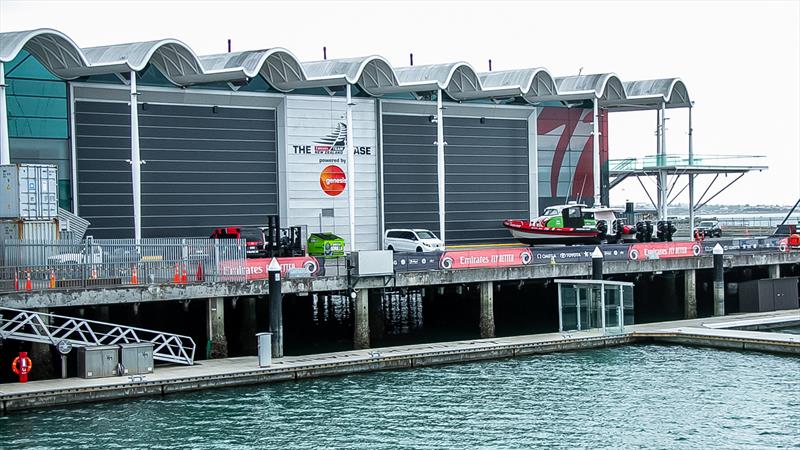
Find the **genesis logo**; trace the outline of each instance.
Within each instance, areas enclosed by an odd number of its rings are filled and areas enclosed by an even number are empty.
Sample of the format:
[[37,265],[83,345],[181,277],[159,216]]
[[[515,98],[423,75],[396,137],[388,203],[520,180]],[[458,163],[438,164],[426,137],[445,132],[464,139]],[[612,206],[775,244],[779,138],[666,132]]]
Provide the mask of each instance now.
[[[298,154],[335,155],[341,155],[345,154],[348,135],[346,123],[338,122],[332,132],[324,136],[313,142],[314,145],[292,145],[293,153]],[[372,155],[372,146],[354,146],[354,155]]]

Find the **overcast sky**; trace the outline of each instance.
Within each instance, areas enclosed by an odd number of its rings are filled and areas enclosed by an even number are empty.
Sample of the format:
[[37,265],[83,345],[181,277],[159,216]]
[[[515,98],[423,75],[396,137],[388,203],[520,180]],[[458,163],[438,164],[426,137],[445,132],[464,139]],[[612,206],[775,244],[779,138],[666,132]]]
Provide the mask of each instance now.
[[[492,58],[494,70],[542,66],[556,76],[584,73],[616,72],[623,80],[682,77],[695,103],[693,117],[695,154],[764,155],[768,172],[749,174],[714,200],[718,203],[793,204],[800,196],[800,1],[759,1],[587,2],[571,1],[549,2],[450,1],[354,2],[178,1],[32,1],[0,0],[0,32],[49,27],[61,30],[83,47],[174,37],[183,41],[200,54],[226,52],[227,39],[232,39],[234,51],[278,46],[288,48],[302,60],[322,59],[322,47],[327,45],[329,58],[380,54],[397,66],[408,65],[408,53],[414,52],[415,65],[464,60],[483,72]],[[655,154],[655,112],[613,113],[610,119],[610,151],[611,159]],[[667,153],[687,154],[687,116],[684,110],[669,110]],[[626,181],[612,191],[612,203],[646,199],[638,183]]]

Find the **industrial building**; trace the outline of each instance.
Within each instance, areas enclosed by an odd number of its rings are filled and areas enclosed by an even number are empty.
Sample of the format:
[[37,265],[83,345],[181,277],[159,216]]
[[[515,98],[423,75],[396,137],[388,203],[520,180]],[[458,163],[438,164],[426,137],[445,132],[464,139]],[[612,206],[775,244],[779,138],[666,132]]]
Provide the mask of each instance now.
[[[465,61],[424,66],[395,67],[380,56],[301,62],[288,50],[277,48],[199,56],[185,43],[172,39],[84,48],[56,29],[0,33],[0,162],[50,163],[58,166],[60,206],[91,222],[88,233],[96,238],[207,237],[216,226],[263,225],[266,215],[279,214],[284,225],[307,225],[311,233],[321,229],[339,234],[355,249],[380,249],[384,230],[391,228],[426,228],[437,231],[448,245],[507,242],[511,237],[501,226],[502,219],[535,217],[546,206],[571,200],[608,204],[609,181],[608,114],[615,111],[656,110],[662,125],[666,108],[692,108],[687,88],[679,78],[626,82],[613,73],[557,77],[542,67],[480,73]],[[657,206],[666,208],[666,184],[662,182]],[[658,152],[666,150],[662,131]]]

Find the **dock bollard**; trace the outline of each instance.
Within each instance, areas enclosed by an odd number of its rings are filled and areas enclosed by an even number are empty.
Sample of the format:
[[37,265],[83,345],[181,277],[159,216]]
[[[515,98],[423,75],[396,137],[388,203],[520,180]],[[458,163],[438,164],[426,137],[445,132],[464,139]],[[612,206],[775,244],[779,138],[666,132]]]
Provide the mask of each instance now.
[[270,330],[272,334],[272,356],[280,359],[283,355],[283,335],[282,312],[281,275],[281,267],[276,258],[273,258],[268,267],[268,287],[270,298]]
[[596,246],[594,250],[591,255],[592,257],[592,280],[603,280],[603,252]]
[[714,303],[714,316],[725,316],[725,296],[724,273],[724,264],[723,255],[724,251],[721,245],[718,242],[713,249],[713,257],[714,279],[713,283]]

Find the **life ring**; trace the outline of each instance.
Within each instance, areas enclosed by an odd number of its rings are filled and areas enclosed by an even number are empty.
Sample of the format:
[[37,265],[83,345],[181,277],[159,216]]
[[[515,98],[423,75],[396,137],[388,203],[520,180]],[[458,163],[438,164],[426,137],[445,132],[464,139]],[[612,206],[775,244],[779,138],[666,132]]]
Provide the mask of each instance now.
[[27,370],[24,372],[18,369],[17,364],[20,360],[19,355],[12,361],[12,371],[17,375],[21,375],[30,373],[32,368],[32,362],[30,358],[26,356],[22,360],[26,362]]

